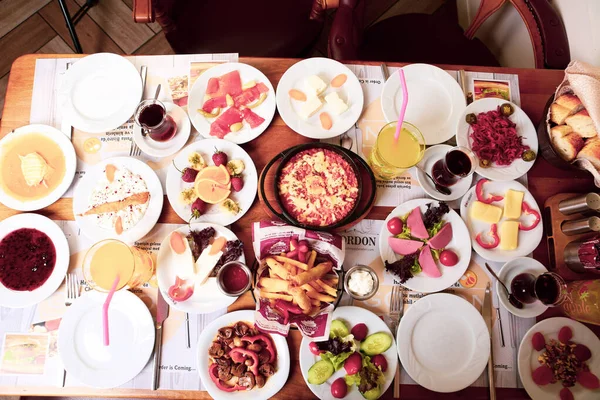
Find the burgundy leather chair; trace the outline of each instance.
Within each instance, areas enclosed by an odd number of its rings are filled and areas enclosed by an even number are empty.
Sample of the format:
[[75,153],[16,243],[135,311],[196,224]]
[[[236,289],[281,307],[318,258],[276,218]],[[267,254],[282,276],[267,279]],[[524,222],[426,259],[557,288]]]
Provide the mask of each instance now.
[[569,48],[565,29],[561,19],[547,0],[482,0],[477,15],[465,33],[457,22],[456,0],[449,0],[433,14],[408,14],[391,17],[365,29],[363,16],[367,3],[378,0],[134,0],[134,21],[145,23],[157,20],[162,26],[167,39],[176,53],[199,53],[238,52],[241,56],[306,57],[322,31],[326,8],[337,8],[328,40],[328,56],[338,60],[366,60],[474,65],[498,65],[496,59],[483,43],[473,37],[482,23],[508,1],[517,9],[529,32],[532,41],[536,68],[565,68],[570,60]]

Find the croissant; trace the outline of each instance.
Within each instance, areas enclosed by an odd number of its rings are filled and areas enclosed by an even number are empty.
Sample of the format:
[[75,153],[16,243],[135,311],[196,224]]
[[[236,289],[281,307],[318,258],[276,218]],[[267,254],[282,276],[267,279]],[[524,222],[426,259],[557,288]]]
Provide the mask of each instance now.
[[52,167],[45,161],[43,157],[36,152],[32,152],[24,156],[19,156],[21,163],[21,170],[24,178],[28,186],[35,186],[41,184],[49,173],[52,171]]

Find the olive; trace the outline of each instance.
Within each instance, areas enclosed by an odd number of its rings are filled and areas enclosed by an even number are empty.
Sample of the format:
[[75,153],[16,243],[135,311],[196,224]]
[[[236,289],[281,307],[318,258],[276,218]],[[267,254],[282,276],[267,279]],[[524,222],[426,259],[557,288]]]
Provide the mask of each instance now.
[[480,159],[479,162],[480,167],[483,168],[489,168],[491,165],[492,164],[490,160],[484,159]]
[[477,123],[477,117],[474,113],[470,113],[466,115],[466,122],[470,124],[474,124]]
[[502,115],[507,117],[513,114],[514,112],[514,107],[509,103],[505,103],[500,106],[500,111]]
[[536,155],[535,151],[531,150],[527,150],[523,152],[522,157],[523,160],[529,162],[534,161],[536,157]]

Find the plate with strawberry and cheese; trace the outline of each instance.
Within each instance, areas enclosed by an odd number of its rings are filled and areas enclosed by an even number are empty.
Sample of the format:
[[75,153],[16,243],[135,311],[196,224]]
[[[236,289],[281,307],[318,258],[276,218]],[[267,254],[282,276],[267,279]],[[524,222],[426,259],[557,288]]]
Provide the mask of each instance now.
[[490,181],[486,179],[482,179],[464,195],[460,209],[461,215],[468,228],[473,248],[480,256],[487,260],[499,262],[507,262],[515,258],[528,256],[539,244],[543,235],[543,226],[540,208],[531,193],[520,183],[516,181]]
[[198,78],[189,92],[188,113],[192,124],[203,137],[224,139],[239,144],[247,143],[259,136],[269,125],[274,115],[276,107],[275,92],[272,85],[266,76],[259,70],[249,65],[241,63],[223,63],[209,69]]

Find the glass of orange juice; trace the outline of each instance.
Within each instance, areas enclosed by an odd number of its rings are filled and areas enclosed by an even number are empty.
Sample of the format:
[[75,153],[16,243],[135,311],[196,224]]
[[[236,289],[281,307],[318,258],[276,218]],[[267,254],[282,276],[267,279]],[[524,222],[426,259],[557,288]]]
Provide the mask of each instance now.
[[94,244],[87,252],[84,259],[82,268],[84,277],[87,283],[94,289],[105,292],[109,292],[116,277],[118,275],[120,279],[115,290],[118,290],[126,286],[133,288],[138,286],[150,280],[154,272],[154,263],[151,256],[145,251],[136,247],[130,246],[118,240],[112,239],[107,239]]
[[401,131],[398,140],[394,138],[396,130],[397,122],[391,122],[382,127],[377,137],[376,142],[368,158],[368,162],[372,169],[376,178],[382,180],[390,180],[400,176],[403,172],[417,164],[422,159],[425,149],[425,141],[423,136],[417,127],[405,121],[403,122]]

